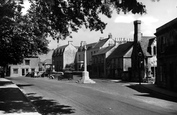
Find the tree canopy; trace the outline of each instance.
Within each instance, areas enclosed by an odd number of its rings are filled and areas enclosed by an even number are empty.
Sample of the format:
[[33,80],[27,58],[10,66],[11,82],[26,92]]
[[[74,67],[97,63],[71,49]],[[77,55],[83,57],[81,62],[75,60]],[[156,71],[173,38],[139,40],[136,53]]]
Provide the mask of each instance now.
[[104,15],[110,18],[113,11],[114,10],[118,11],[117,12],[117,13],[124,12],[125,14],[129,12],[133,13],[134,14],[138,13],[141,14],[146,13],[145,5],[144,5],[136,0],[31,0],[32,6],[31,10],[30,8],[30,13],[38,17],[38,21],[44,23],[42,24],[47,26],[46,32],[52,36],[54,38],[60,39],[65,38],[71,35],[72,31],[77,32],[79,28],[80,28],[84,25],[87,29],[104,32],[102,31],[106,28],[106,23],[105,23],[101,20],[100,15]]
[[46,39],[44,38],[42,33],[38,32],[39,31],[37,26],[36,25],[34,26],[30,19],[26,16],[22,16],[20,10],[21,12],[21,5],[16,3],[16,1],[9,1],[5,0],[0,2],[0,55],[1,53],[0,60],[0,66],[5,66],[8,64],[16,64],[22,62],[22,61],[24,58],[25,57],[33,56],[37,54],[38,53],[44,53],[48,51],[47,44],[48,46],[48,43]]
[[14,64],[18,63],[22,61],[24,57],[32,56],[41,53],[46,53],[48,50],[47,45],[48,47],[48,42],[45,37],[51,36],[55,39],[64,39],[69,36],[71,37],[72,31],[77,32],[79,28],[83,26],[91,30],[104,32],[103,31],[107,25],[101,20],[100,15],[104,15],[110,18],[114,9],[118,13],[122,12],[126,13],[130,12],[134,14],[141,14],[146,13],[145,5],[144,5],[136,0],[29,0],[31,6],[27,14],[23,15],[21,11],[24,0],[1,0],[0,3],[0,46],[1,44],[0,51],[1,54],[0,59],[0,67],[9,64]]

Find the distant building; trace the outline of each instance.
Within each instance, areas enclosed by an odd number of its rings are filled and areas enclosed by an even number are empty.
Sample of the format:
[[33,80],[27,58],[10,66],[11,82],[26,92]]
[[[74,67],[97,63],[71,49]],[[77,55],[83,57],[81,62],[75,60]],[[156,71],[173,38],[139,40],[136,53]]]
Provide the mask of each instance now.
[[175,18],[175,19],[171,21],[156,29],[156,33],[155,34],[157,38],[157,71],[156,84],[159,86],[170,89],[177,91],[177,50],[176,52],[177,46],[177,18]]
[[39,71],[39,66],[38,65],[40,61],[41,60],[37,57],[27,57],[29,58],[24,58],[23,63],[15,65],[9,65],[10,69],[10,77],[15,77],[24,76],[29,72],[35,71]]
[[148,76],[149,78],[149,72],[150,74],[149,70],[151,70],[151,67],[149,65],[150,61],[149,63],[149,58],[150,58],[153,56],[148,52],[149,40],[155,37],[151,36],[142,36],[141,29],[140,30],[141,25],[141,21],[140,20],[136,20],[135,22],[134,20],[134,32],[135,30],[134,37],[134,41],[132,55],[131,57],[132,59],[131,77],[131,81],[136,81],[143,82],[143,80],[147,78]]
[[[83,70],[84,68],[83,69],[84,65],[84,45],[85,45],[84,41],[81,41],[81,43],[79,47],[78,48],[77,55],[76,56],[77,70]],[[93,47],[94,47],[96,43],[89,43],[91,44],[86,44],[87,52],[86,50],[87,54],[87,64],[88,68],[87,66],[88,71],[90,71],[92,62],[92,57],[93,53],[90,52]]]
[[52,55],[54,51],[54,49],[52,49],[46,54],[38,55],[38,56],[40,59],[39,67],[39,71],[46,71],[46,69],[51,68],[51,70],[53,65],[52,64]]
[[117,46],[116,44],[113,44],[107,47],[101,48],[97,53],[93,54],[92,59],[93,60],[92,65],[93,73],[94,77],[101,78],[107,78],[107,66],[106,62],[107,64],[107,59],[110,54],[114,51]]
[[109,55],[111,56],[108,56],[107,63],[106,67],[107,75],[109,78],[120,79],[129,79],[124,77],[129,77],[129,75],[125,76],[125,73],[129,74],[128,73],[130,67],[131,69],[131,57],[133,46],[133,42],[128,42],[126,43],[125,43],[118,45],[114,51]]
[[[88,68],[87,68],[90,73],[91,75],[92,73],[91,74],[92,67],[92,62],[93,64],[92,56],[96,53],[101,49],[109,46],[112,44],[115,44],[115,40],[113,38],[112,40],[112,35],[110,34],[109,33],[108,38],[100,38],[98,42],[93,43],[89,44],[86,44],[87,50],[87,64]],[[82,41],[79,48],[78,47],[77,58],[77,62],[78,68],[81,68],[83,65],[84,57],[84,53],[83,49],[84,41]]]
[[55,71],[59,71],[71,68],[73,68],[76,66],[74,65],[76,60],[76,56],[77,48],[73,45],[71,41],[69,41],[67,45],[61,46],[55,49],[52,56],[52,64],[54,65]]
[[156,37],[155,37],[151,39],[149,39],[148,49],[147,49],[149,53],[152,57],[150,57],[148,61],[149,63],[148,67],[149,65],[151,69],[151,73],[149,74],[153,75],[151,76],[155,78],[153,79],[155,79],[157,72],[157,46]]

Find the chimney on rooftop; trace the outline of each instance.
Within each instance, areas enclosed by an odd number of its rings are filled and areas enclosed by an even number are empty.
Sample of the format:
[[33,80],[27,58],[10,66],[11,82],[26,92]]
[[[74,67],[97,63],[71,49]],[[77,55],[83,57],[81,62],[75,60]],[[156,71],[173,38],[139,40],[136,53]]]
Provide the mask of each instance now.
[[112,38],[112,34],[110,32],[108,35],[108,38]]
[[80,46],[81,47],[82,47],[87,44],[86,43],[85,41],[81,41]]
[[73,41],[68,41],[68,45],[71,45]]
[[141,35],[142,37],[141,30],[141,21],[140,20],[136,20],[135,22],[134,20],[134,42],[139,42],[137,41],[141,40]]

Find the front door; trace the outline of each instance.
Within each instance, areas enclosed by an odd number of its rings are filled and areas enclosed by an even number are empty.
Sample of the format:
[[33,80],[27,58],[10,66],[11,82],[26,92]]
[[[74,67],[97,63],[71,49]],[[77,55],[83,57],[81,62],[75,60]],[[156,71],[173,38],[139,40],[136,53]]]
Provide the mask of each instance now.
[[26,75],[25,74],[25,69],[22,69],[22,76]]

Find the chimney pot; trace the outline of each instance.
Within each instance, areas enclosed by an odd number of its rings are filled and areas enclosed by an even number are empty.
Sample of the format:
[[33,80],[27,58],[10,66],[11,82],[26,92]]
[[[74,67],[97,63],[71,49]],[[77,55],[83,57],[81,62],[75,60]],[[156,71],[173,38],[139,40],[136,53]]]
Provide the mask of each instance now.
[[141,38],[141,21],[140,20],[136,20],[135,22],[134,20],[134,41],[136,42],[140,40]]

